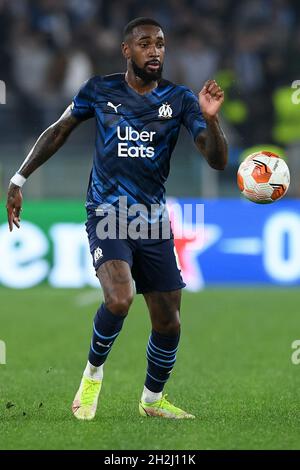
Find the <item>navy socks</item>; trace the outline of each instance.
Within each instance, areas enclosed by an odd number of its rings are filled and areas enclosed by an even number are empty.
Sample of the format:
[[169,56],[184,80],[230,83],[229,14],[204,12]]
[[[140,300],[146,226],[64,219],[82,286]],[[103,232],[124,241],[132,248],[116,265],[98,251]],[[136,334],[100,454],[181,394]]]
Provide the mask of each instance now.
[[[145,386],[149,390],[154,393],[158,393],[162,391],[176,362],[176,354],[178,349],[178,345],[180,337],[180,333],[173,336],[165,336],[153,330],[148,341],[147,354],[148,365]],[[94,322],[93,333],[88,360],[93,366],[98,367],[104,363],[110,351],[115,340],[121,331],[126,315],[122,316],[114,314],[108,310],[103,303],[95,315]]]
[[122,316],[111,313],[103,303],[95,315],[94,321],[93,332],[88,361],[93,365],[97,367],[101,366],[105,361],[114,342],[121,330],[126,315]]
[[168,379],[176,361],[176,354],[180,337],[180,333],[175,336],[166,336],[152,330],[148,343],[147,352],[148,367],[145,385],[149,390],[155,393],[159,393],[163,390],[164,386]]

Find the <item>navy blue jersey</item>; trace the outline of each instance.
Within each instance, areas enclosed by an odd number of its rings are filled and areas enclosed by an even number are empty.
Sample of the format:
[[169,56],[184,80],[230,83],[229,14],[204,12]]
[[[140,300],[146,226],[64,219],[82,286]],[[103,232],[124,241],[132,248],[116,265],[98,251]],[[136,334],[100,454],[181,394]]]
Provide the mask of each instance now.
[[125,80],[125,74],[114,74],[102,77],[96,76],[86,82],[75,97],[72,106],[72,112],[75,117],[84,120],[92,117],[96,118],[96,136],[94,157],[87,195],[86,207],[93,209],[103,205],[117,205],[120,196],[126,196],[128,207],[134,204],[142,204],[150,210],[151,205],[165,206],[165,183],[169,173],[171,155],[177,141],[181,123],[185,126],[194,138],[206,127],[197,98],[188,88],[176,85],[164,79],[151,92],[141,95],[132,89]]

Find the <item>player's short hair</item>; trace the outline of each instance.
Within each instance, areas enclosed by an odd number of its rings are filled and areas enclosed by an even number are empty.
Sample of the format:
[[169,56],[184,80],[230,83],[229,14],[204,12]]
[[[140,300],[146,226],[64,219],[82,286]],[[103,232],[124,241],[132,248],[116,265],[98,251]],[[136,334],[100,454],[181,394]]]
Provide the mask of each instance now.
[[147,17],[139,17],[130,21],[124,28],[123,32],[123,36],[124,40],[128,38],[128,36],[132,34],[134,28],[144,25],[153,25],[158,27],[162,29],[161,25],[155,20],[151,18]]

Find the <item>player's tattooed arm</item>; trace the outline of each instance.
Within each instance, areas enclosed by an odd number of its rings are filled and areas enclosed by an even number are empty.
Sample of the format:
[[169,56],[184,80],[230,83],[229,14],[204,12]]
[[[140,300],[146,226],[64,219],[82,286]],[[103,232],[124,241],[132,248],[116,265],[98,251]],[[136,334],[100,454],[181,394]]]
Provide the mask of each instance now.
[[26,178],[51,157],[64,143],[72,131],[80,122],[76,117],[72,115],[71,108],[71,104],[58,120],[44,131],[40,136],[17,172]]
[[207,128],[201,132],[196,140],[196,144],[199,150],[204,156],[212,168],[219,170],[223,170],[227,164],[228,154],[228,147],[227,140],[218,120],[218,113],[224,100],[224,93],[214,80],[208,80],[199,94],[199,101],[203,115],[207,125]]
[[[59,119],[42,133],[31,150],[19,169],[18,173],[25,178],[29,177],[32,173],[52,156],[64,143],[71,132],[81,121],[72,115],[71,108],[71,104],[65,111]],[[10,183],[8,189],[7,200],[7,204],[6,204],[9,228],[11,232],[14,224],[15,225],[20,228],[20,213],[22,209],[22,195],[21,188],[17,185],[11,182]]]

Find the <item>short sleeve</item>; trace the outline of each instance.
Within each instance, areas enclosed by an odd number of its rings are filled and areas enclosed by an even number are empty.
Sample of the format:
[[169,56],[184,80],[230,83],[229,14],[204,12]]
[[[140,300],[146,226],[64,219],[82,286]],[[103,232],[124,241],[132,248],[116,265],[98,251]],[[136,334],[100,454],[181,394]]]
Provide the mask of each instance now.
[[72,104],[72,113],[75,117],[79,119],[84,120],[88,119],[94,116],[94,80],[89,78],[82,86],[79,91],[73,99]]
[[199,103],[197,98],[191,90],[187,90],[183,98],[182,121],[184,125],[190,133],[195,141],[201,131],[206,128],[206,123],[203,117]]

